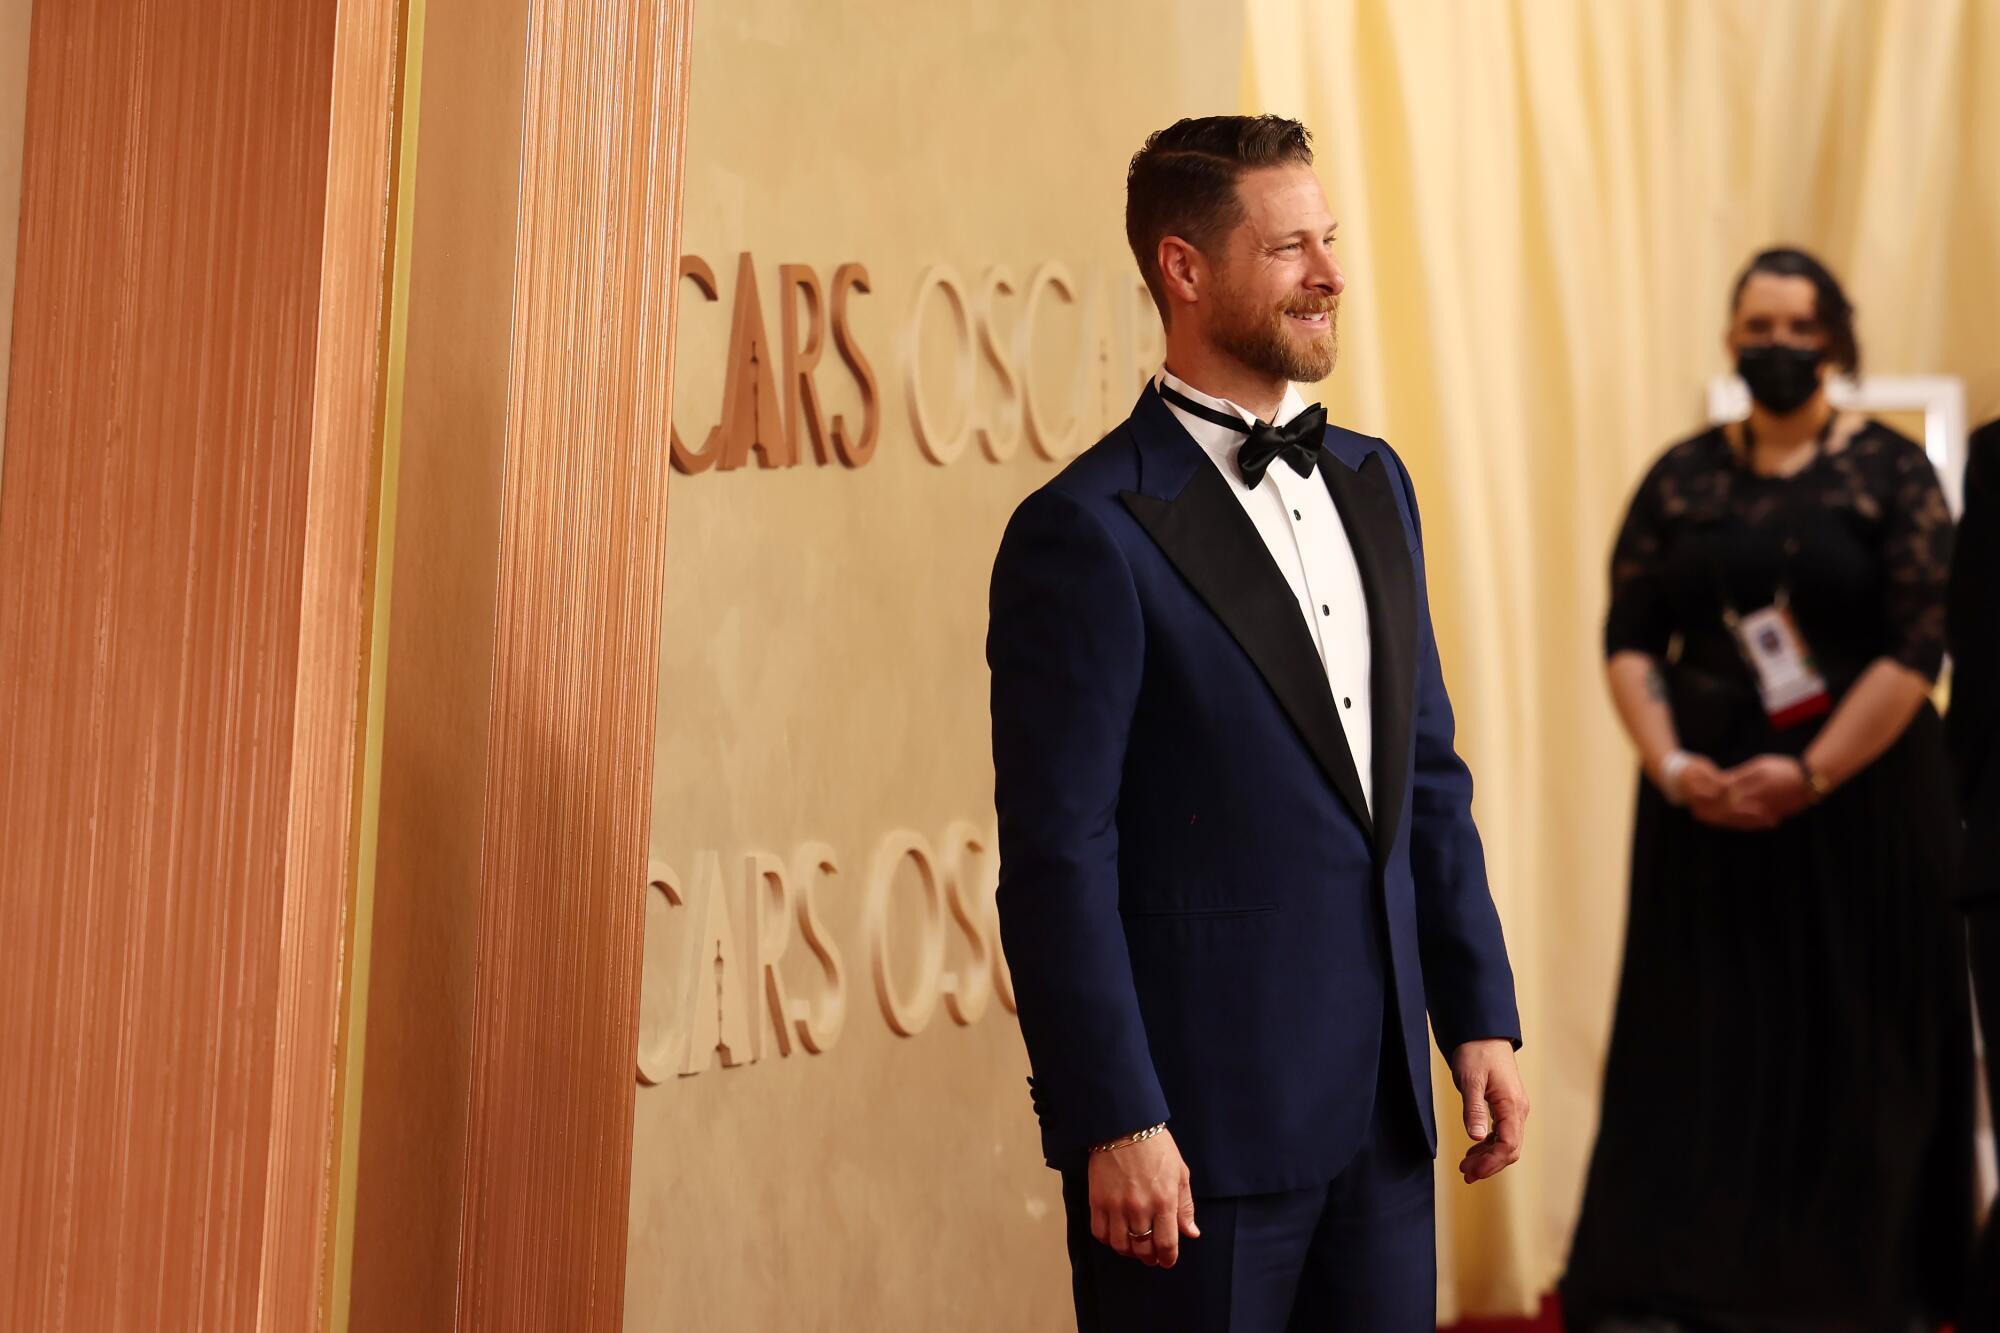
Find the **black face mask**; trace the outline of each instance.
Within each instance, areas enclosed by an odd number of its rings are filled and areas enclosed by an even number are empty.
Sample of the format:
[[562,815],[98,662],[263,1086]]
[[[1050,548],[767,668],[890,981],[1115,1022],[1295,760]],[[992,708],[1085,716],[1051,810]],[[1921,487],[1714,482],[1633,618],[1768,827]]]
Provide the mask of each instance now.
[[1825,356],[1823,350],[1778,344],[1745,346],[1738,354],[1737,371],[1746,384],[1753,399],[1765,409],[1779,415],[1786,415],[1796,410],[1811,398],[1820,386],[1819,371]]

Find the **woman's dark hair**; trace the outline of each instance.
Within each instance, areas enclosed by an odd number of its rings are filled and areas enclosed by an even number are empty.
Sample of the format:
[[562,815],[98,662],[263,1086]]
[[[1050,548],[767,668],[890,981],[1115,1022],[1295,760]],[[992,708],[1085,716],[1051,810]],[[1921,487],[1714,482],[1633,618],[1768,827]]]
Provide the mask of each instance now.
[[1804,278],[1812,283],[1816,292],[1815,317],[1825,330],[1828,341],[1827,359],[1848,378],[1858,377],[1861,365],[1861,352],[1855,328],[1855,309],[1838,280],[1820,260],[1802,249],[1778,246],[1758,253],[1735,280],[1730,301],[1732,319],[1749,280],[1757,274]]
[[1300,122],[1271,115],[1251,116],[1234,115],[1184,119],[1151,135],[1131,161],[1128,173],[1126,235],[1147,286],[1164,320],[1170,317],[1156,254],[1161,239],[1172,234],[1207,252],[1245,215],[1236,192],[1237,181],[1247,170],[1286,164],[1311,165],[1311,135]]

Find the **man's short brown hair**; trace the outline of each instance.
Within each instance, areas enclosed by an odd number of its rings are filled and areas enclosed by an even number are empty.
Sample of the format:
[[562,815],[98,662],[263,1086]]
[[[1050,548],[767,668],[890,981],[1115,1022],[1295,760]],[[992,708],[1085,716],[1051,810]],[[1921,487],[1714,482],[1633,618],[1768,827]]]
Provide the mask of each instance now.
[[1158,263],[1158,245],[1165,236],[1178,236],[1206,253],[1241,222],[1244,214],[1235,186],[1247,170],[1281,165],[1313,163],[1310,132],[1299,122],[1271,115],[1186,118],[1150,136],[1132,160],[1128,172],[1126,233],[1143,277],[1165,323],[1170,317]]

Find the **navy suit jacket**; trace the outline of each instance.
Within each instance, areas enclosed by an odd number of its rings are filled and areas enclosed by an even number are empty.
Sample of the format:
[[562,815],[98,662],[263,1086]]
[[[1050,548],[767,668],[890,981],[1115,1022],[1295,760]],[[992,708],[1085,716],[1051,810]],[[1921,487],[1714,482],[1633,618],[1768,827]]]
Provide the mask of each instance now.
[[1092,1145],[1168,1120],[1200,1194],[1222,1196],[1308,1187],[1334,1178],[1363,1143],[1383,1068],[1405,1071],[1434,1151],[1425,1014],[1445,1051],[1474,1038],[1521,1039],[1511,972],[1490,890],[1429,617],[1416,506],[1407,472],[1385,442],[1330,426],[1320,467],[1355,552],[1371,619],[1375,808],[1371,816],[1318,653],[1292,591],[1221,473],[1149,387],[1128,419],[1020,505],[1008,526],[993,571],[988,649],[1001,861],[998,904],[1048,1164],[1073,1169]]

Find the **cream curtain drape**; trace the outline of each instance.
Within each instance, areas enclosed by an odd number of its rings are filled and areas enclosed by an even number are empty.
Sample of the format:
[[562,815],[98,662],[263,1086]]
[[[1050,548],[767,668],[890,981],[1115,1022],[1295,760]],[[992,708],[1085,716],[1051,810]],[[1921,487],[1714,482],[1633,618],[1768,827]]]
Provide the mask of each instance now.
[[[1850,286],[1869,370],[1962,376],[1975,422],[2000,410],[2000,0],[1247,0],[1245,106],[1301,117],[1313,128],[1348,274],[1342,364],[1324,390],[1336,421],[1388,438],[1410,463],[1423,504],[1432,598],[1465,749],[1481,782],[1477,809],[1519,979],[1528,1043],[1522,1057],[1534,1104],[1527,1160],[1496,1185],[1467,1190],[1451,1170],[1464,1135],[1452,1133],[1440,1157],[1441,1316],[1527,1309],[1560,1273],[1594,1131],[1598,1082],[1619,958],[1634,763],[1603,694],[1597,646],[1609,543],[1640,470],[1665,444],[1700,425],[1705,378],[1726,368],[1720,345],[1727,283],[1754,249],[1785,240],[1816,250]],[[1675,1170],[1674,1125],[1659,1125],[1662,1172]]]

